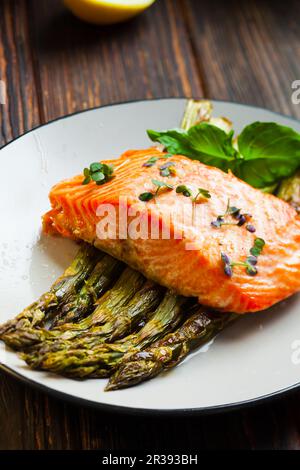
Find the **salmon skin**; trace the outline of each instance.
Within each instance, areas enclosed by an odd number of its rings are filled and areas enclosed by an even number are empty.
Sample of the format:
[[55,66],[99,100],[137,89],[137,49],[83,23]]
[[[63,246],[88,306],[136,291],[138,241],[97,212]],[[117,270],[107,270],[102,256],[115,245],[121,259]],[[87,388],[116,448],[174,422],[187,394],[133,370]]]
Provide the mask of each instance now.
[[[255,189],[234,176],[179,155],[169,157],[158,149],[151,148],[146,150],[127,151],[119,159],[103,162],[115,165],[114,178],[100,186],[93,182],[82,186],[83,176],[79,175],[54,186],[50,193],[51,210],[43,216],[43,226],[45,232],[88,242],[117,258],[143,273],[146,277],[184,296],[197,297],[200,303],[223,311],[242,313],[263,310],[288,297],[300,290],[300,218],[292,207],[278,198]],[[235,263],[245,262],[257,236],[266,241],[262,252],[258,257],[256,276],[249,275],[243,265],[234,266],[232,277],[226,275],[221,257],[223,252]],[[120,221],[120,213],[124,211],[124,203],[126,207],[126,223],[130,225],[133,219],[130,209],[138,209],[141,217],[148,222],[148,235],[141,238],[119,235],[124,231]],[[117,215],[114,224],[116,238],[97,237],[97,228],[100,220],[99,209],[104,204],[112,205]],[[246,225],[238,226],[233,216],[225,216],[226,225],[214,227],[211,223],[226,212],[228,201],[246,214],[251,214],[252,231],[247,230]],[[139,200],[140,193],[156,191],[153,179],[171,184],[175,189],[161,188],[156,196],[147,202]],[[176,192],[177,185],[186,185],[194,196],[200,187],[210,192],[211,199],[199,196],[194,203],[192,198]],[[151,236],[149,226],[155,220],[161,229],[168,229],[171,237]],[[160,169],[168,160],[173,169],[171,176],[163,177]],[[157,161],[151,166],[144,166],[150,157],[156,157]],[[120,197],[127,201],[120,203]]]

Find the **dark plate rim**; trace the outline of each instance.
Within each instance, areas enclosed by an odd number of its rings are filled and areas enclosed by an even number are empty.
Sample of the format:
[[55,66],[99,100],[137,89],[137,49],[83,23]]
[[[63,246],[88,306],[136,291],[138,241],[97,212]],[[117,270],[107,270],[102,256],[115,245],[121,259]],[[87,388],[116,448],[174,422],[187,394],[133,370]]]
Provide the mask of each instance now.
[[77,115],[104,108],[125,105],[144,102],[161,101],[174,100],[174,101],[178,100],[179,101],[191,99],[204,99],[213,102],[217,103],[232,104],[237,105],[243,107],[248,107],[264,111],[267,111],[279,116],[290,120],[300,124],[300,120],[293,116],[289,116],[274,110],[255,105],[244,103],[237,101],[232,101],[210,98],[197,97],[190,98],[192,97],[177,96],[179,97],[159,97],[155,98],[139,99],[117,102],[112,103],[93,107],[82,110],[76,111],[72,113],[52,119],[45,123],[36,126],[22,133],[5,144],[0,147],[0,151],[26,135],[31,133],[39,129],[47,126],[57,122],[58,121],[70,118]]
[[184,408],[167,409],[147,408],[137,408],[128,406],[114,405],[98,402],[91,400],[82,398],[60,391],[37,382],[24,376],[8,366],[0,363],[0,370],[2,370],[14,378],[29,386],[47,394],[57,399],[66,401],[73,404],[85,406],[89,408],[115,413],[139,416],[172,416],[207,415],[236,411],[246,408],[250,408],[277,400],[290,395],[300,389],[300,382],[280,390],[271,393],[247,400],[220,405],[215,405],[206,407]]
[[[60,399],[73,403],[107,411],[140,416],[161,415],[165,416],[192,415],[198,414],[205,415],[232,411],[247,407],[251,407],[278,399],[288,395],[300,388],[300,382],[280,390],[254,398],[242,401],[220,405],[206,407],[165,409],[158,409],[136,408],[127,406],[113,405],[98,402],[74,396],[64,392],[59,391],[30,379],[17,372],[5,364],[0,363],[0,369],[22,382],[54,397]],[[12,144],[17,140],[28,134],[33,132],[38,129],[52,124],[58,121],[91,111],[108,107],[118,106],[143,102],[152,101],[175,100],[188,100],[190,97],[160,97],[148,99],[139,99],[113,103],[90,108],[59,117],[26,131],[9,142],[0,147],[0,151]],[[245,106],[252,108],[270,112],[281,117],[300,123],[298,119],[292,116],[288,116],[270,109],[244,103],[217,99],[207,98],[209,101],[227,104],[232,104],[244,107]],[[207,99],[205,98],[193,98],[196,99]]]

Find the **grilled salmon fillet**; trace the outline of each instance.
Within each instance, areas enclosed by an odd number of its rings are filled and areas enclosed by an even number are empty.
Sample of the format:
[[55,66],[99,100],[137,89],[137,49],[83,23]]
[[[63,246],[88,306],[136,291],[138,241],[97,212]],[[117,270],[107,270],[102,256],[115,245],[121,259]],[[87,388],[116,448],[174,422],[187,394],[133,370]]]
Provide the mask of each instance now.
[[[100,186],[93,182],[83,186],[83,175],[64,181],[54,186],[50,193],[51,210],[42,217],[45,232],[88,242],[137,269],[147,277],[185,296],[197,297],[200,303],[224,311],[239,313],[252,312],[265,309],[295,293],[300,290],[300,219],[293,208],[278,198],[255,189],[234,176],[179,155],[174,155],[167,159],[165,154],[152,148],[145,150],[126,151],[118,160],[102,162],[114,165],[114,178]],[[243,265],[234,266],[232,276],[226,275],[221,257],[222,252],[234,263],[244,263],[258,236],[266,242],[262,252],[258,257],[257,274],[250,276]],[[229,200],[231,206],[235,206],[246,215],[251,231],[246,229],[247,224],[240,226],[231,214],[224,217],[225,224],[217,228],[211,223],[226,212]],[[116,217],[109,222],[113,228],[107,237],[98,231],[99,224],[105,217],[99,209],[108,205],[114,209]],[[194,203],[192,198],[176,192],[177,185],[186,185],[195,197],[200,187],[210,192],[211,199],[205,198],[200,194]],[[151,200],[144,202],[138,198],[144,192],[155,192],[157,188],[153,183],[153,179],[166,182],[175,188],[161,188]],[[137,228],[137,215],[147,228],[139,236],[126,236],[124,224]],[[162,177],[160,167],[167,161],[171,161],[174,168],[170,177]],[[159,160],[151,166],[143,165],[153,156]]]

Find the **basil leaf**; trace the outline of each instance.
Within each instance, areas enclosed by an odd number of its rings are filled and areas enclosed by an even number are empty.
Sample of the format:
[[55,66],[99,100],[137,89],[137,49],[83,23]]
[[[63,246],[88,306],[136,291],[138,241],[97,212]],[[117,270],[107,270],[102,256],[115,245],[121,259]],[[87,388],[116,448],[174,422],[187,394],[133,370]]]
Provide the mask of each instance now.
[[215,126],[207,123],[201,123],[192,127],[187,131],[180,129],[175,129],[159,132],[148,130],[147,133],[151,140],[159,142],[165,146],[170,153],[177,154],[181,154],[200,161],[208,165],[215,166],[225,171],[232,166],[238,157],[238,153],[234,148],[232,143],[233,131],[228,134],[222,130]]
[[244,129],[238,139],[238,147],[243,159],[236,165],[234,173],[239,177],[255,187],[260,188],[273,185],[283,178],[291,176],[300,165],[300,135],[291,128],[273,123],[269,123],[255,122]]
[[230,170],[238,177],[253,186],[270,193],[281,180],[294,174],[300,166],[300,135],[291,128],[272,123],[255,122],[244,129],[238,139],[238,149],[233,146],[233,131],[228,133],[209,123],[201,123],[192,127],[187,131],[180,129],[173,129],[160,132],[149,130],[148,135],[153,141],[157,141],[164,145],[168,151],[174,154],[181,154],[200,161],[205,164],[214,166],[226,172]]

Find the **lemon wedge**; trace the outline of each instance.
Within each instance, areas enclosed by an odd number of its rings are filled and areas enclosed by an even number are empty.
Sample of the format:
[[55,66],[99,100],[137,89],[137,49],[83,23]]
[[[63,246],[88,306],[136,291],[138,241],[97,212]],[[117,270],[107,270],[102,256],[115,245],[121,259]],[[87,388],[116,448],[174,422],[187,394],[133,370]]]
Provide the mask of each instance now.
[[125,21],[137,15],[153,4],[155,0],[80,0],[64,0],[65,5],[71,10],[74,15],[87,22],[98,24],[111,24]]

